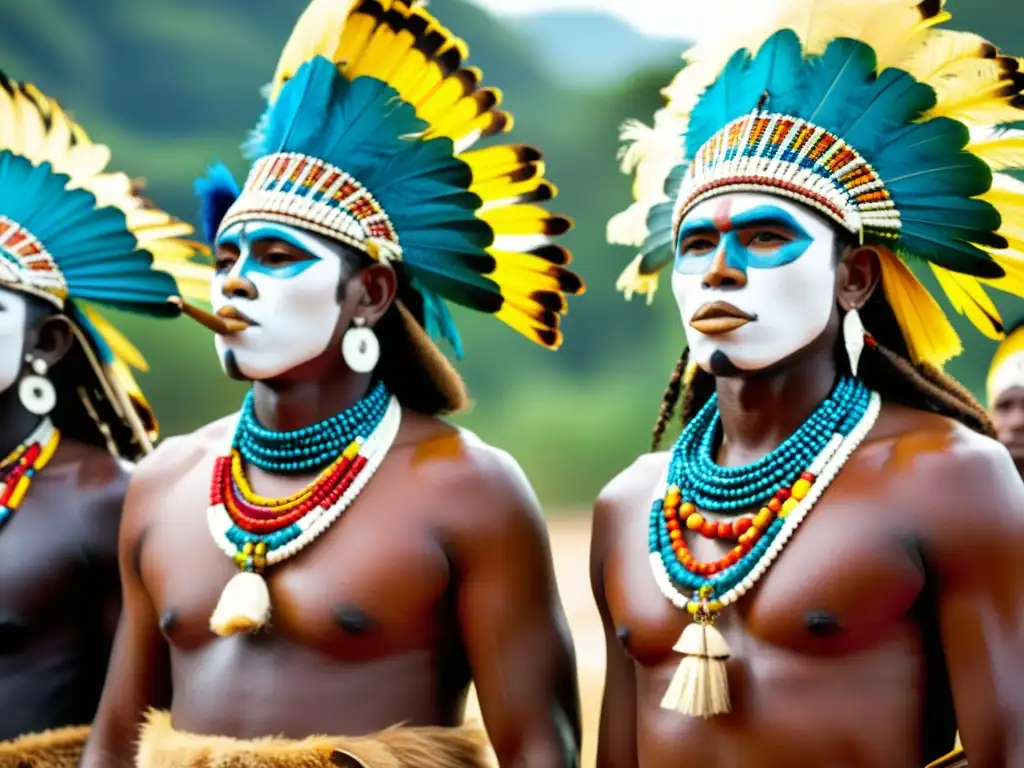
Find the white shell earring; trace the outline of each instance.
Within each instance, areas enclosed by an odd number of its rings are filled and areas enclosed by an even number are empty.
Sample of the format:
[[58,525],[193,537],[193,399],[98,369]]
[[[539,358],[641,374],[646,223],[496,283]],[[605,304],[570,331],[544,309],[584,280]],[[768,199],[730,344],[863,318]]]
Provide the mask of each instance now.
[[21,378],[18,390],[19,399],[26,410],[35,415],[43,416],[52,412],[57,402],[56,390],[52,383],[46,376],[48,365],[43,359],[30,357],[25,358],[33,372]]
[[847,312],[843,320],[843,332],[844,342],[848,357],[851,372],[855,377],[858,371],[859,361],[865,345],[865,330],[857,308],[852,306]]
[[372,328],[366,326],[366,318],[356,317],[353,321],[353,326],[346,330],[342,340],[342,356],[349,368],[356,373],[369,373],[376,367],[380,356],[380,347],[379,342]]

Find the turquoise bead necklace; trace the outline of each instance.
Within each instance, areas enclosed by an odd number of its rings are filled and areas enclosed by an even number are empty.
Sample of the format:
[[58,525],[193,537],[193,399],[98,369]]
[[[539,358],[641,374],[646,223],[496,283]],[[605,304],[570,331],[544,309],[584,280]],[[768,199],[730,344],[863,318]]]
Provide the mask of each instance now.
[[384,417],[391,397],[383,383],[377,383],[369,394],[344,411],[320,422],[294,431],[278,432],[267,429],[260,424],[255,414],[252,390],[248,392],[244,401],[232,445],[248,463],[266,471],[281,474],[305,474],[318,471],[331,464],[357,437],[371,434]]
[[[715,454],[721,438],[721,424],[716,395],[712,397],[684,429],[674,448],[669,467],[667,484],[678,489],[683,500],[702,510],[731,513],[760,506],[777,493],[791,487],[823,452],[836,435],[846,437],[860,423],[871,401],[872,393],[861,381],[843,376],[826,399],[795,433],[762,459],[740,467],[722,467],[715,462]],[[664,499],[659,498],[652,505],[649,527],[649,547],[651,554],[659,556],[673,584],[681,590],[698,592],[703,588],[705,594],[712,597],[732,589],[750,574],[770,547],[786,522],[780,518],[775,519],[746,555],[724,570],[709,576],[695,574],[682,565],[674,552],[669,527],[664,515]]]

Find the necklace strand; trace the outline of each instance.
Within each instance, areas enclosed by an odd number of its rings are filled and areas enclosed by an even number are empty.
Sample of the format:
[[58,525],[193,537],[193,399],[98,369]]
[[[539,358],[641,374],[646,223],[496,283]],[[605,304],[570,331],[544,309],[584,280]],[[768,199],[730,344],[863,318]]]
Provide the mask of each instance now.
[[[787,513],[773,521],[774,535],[764,537],[750,554],[754,561],[749,569],[738,569],[739,563],[723,573],[715,582],[707,580],[697,586],[691,598],[681,590],[666,564],[662,552],[652,549],[649,559],[655,579],[662,593],[677,607],[694,614],[704,605],[710,611],[717,611],[735,602],[753,587],[779,555],[796,530],[813,508],[857,447],[861,444],[876,422],[881,406],[880,397],[875,393],[871,393],[868,405],[858,422],[846,436],[835,435],[813,464],[812,469],[817,470],[815,482],[810,486],[806,495],[793,503]],[[661,501],[660,492],[655,507]]]

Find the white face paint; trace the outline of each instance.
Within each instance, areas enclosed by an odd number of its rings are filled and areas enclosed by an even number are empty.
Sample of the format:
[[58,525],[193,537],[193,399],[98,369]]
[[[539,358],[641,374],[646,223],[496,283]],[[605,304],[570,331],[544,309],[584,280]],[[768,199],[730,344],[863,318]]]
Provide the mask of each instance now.
[[801,206],[777,196],[753,193],[735,193],[709,199],[694,207],[681,223],[672,280],[692,359],[706,371],[715,373],[712,358],[724,355],[736,370],[754,372],[770,367],[810,344],[825,330],[835,303],[835,236],[830,225]]
[[[338,294],[342,271],[341,249],[336,250],[323,240],[296,228],[265,222],[243,222],[230,227],[217,238],[218,270],[211,288],[211,302],[215,313],[228,305],[253,324],[241,332],[215,338],[215,345],[223,367],[229,374],[229,358],[241,375],[250,380],[273,379],[321,355],[330,344],[340,317]],[[305,252],[301,259],[265,241],[280,241]],[[236,288],[249,282],[256,296],[251,297]],[[232,263],[232,254],[239,255]]]
[[24,338],[27,315],[27,301],[25,295],[18,291],[0,288],[0,391],[6,391],[20,378],[24,355]]

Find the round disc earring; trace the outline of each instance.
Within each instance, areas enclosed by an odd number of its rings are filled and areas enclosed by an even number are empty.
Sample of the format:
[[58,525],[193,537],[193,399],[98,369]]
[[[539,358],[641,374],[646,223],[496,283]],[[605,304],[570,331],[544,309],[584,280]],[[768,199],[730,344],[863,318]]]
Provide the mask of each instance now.
[[19,383],[18,394],[23,407],[32,414],[42,416],[51,413],[56,405],[57,399],[55,387],[46,376],[48,369],[47,363],[41,359],[29,357],[27,360],[33,372],[23,377]]
[[376,367],[380,356],[380,347],[379,342],[372,328],[366,326],[366,318],[356,317],[353,321],[353,326],[346,330],[342,340],[342,357],[350,369],[358,373],[368,373]]

